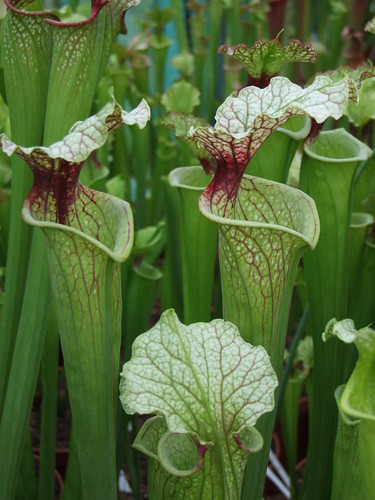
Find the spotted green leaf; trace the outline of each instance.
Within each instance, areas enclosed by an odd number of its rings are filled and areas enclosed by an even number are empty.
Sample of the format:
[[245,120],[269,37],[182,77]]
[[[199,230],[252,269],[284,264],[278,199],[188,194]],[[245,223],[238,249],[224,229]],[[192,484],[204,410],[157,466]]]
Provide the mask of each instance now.
[[314,62],[316,59],[316,53],[310,42],[304,46],[299,40],[290,40],[284,48],[277,38],[269,41],[256,41],[251,47],[241,44],[231,47],[226,44],[222,45],[219,49],[219,53],[223,53],[234,58],[241,63],[248,74],[255,80],[260,80],[262,76],[266,75],[270,78],[278,73],[280,68],[284,63],[291,62]]
[[200,93],[198,89],[188,82],[184,81],[180,81],[171,86],[165,93],[162,97],[162,103],[165,107],[168,112],[177,112],[188,113],[186,114],[192,113],[194,108],[200,104]]

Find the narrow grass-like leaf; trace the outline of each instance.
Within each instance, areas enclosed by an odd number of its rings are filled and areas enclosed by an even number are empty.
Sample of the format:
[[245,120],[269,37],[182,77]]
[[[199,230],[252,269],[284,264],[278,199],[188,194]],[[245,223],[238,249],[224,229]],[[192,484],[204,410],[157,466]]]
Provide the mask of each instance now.
[[[3,21],[1,29],[1,52],[13,140],[25,146],[42,143],[48,84],[48,75],[51,56],[51,35],[43,17],[34,16],[31,25],[27,18],[9,10]],[[32,182],[32,176],[20,158],[13,158],[12,189],[10,221],[10,241],[7,259],[7,277],[1,326],[2,330],[0,337],[0,413],[5,392],[22,306],[29,254],[30,238],[31,231],[24,223],[20,217],[22,205]],[[23,100],[27,95],[28,104]]]

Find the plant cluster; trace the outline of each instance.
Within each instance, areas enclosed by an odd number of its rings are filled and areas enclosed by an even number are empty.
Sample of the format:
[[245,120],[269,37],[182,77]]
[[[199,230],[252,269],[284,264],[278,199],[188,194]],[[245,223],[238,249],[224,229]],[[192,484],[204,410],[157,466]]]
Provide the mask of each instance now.
[[[69,457],[62,499],[116,499],[121,493],[118,482],[125,466],[132,496],[142,499],[144,482],[139,451],[147,456],[147,496],[158,500],[186,498],[262,499],[267,474],[288,498],[371,499],[375,488],[374,369],[375,365],[374,304],[374,269],[375,163],[374,159],[375,73],[372,65],[375,5],[372,1],[307,2],[218,0],[157,2],[151,10],[143,0],[115,0],[41,4],[39,0],[5,0],[1,21],[0,116],[0,255],[1,277],[0,384],[0,499],[53,499],[57,420],[71,413]],[[298,407],[302,394],[308,396],[309,438],[302,480],[298,475]],[[278,422],[284,442],[287,474],[278,461],[279,479],[267,464],[273,460],[272,439]],[[30,412],[41,396],[41,426],[37,444],[29,426]],[[131,39],[124,42],[126,12]]]

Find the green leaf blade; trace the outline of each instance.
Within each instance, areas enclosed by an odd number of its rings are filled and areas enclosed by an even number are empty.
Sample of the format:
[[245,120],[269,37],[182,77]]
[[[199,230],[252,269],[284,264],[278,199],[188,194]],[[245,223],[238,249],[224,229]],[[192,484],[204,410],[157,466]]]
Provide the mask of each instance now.
[[278,73],[279,69],[284,63],[291,62],[314,62],[316,59],[316,53],[310,42],[304,46],[299,40],[290,40],[284,48],[277,38],[269,41],[260,40],[254,43],[251,47],[247,47],[244,43],[231,47],[225,44],[220,47],[218,52],[233,57],[242,64],[247,73],[254,79],[260,79],[266,75],[270,77]]

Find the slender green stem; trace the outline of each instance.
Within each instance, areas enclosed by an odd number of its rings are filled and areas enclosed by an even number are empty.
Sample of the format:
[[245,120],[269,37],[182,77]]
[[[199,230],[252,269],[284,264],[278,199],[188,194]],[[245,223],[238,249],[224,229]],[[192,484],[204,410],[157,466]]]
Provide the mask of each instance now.
[[40,449],[39,481],[38,494],[38,500],[42,500],[53,497],[55,489],[55,477],[54,477],[56,445],[57,412],[58,394],[58,366],[59,344],[59,337],[56,322],[54,308],[51,308],[51,314],[48,322],[48,326],[41,365],[42,393],[42,399]]
[[14,346],[16,341],[17,329],[22,307],[25,282],[29,257],[28,249],[31,241],[31,229],[25,224],[20,215],[23,203],[31,186],[31,174],[22,160],[14,157],[12,161],[13,170],[12,179],[12,191],[10,213],[10,227],[7,260],[5,294],[2,315],[0,342],[0,419],[6,391],[8,378],[12,360]]
[[205,84],[202,88],[202,101],[204,112],[203,116],[207,116],[210,120],[216,108],[216,101],[218,77],[217,73],[218,69],[218,58],[217,53],[220,43],[220,35],[223,9],[222,0],[212,0],[209,7],[210,29],[209,47],[208,54],[208,59],[205,66],[204,73]]
[[161,298],[163,311],[171,307],[175,309],[177,314],[182,315],[183,308],[182,279],[181,246],[181,241],[179,229],[180,225],[178,211],[179,204],[178,193],[169,184],[168,178],[163,178],[163,189],[165,208],[167,243],[166,252],[163,267],[163,277]]
[[203,167],[182,167],[172,171],[169,177],[170,184],[175,187],[179,193],[181,221],[180,230],[181,238],[184,316],[184,324],[189,324],[200,321],[209,321],[211,317],[212,295],[216,257],[217,241],[217,228],[203,217],[198,208],[198,201],[201,194],[211,179],[204,172]]
[[309,312],[309,304],[307,304],[304,311],[296,331],[289,349],[289,354],[287,362],[284,367],[280,383],[279,396],[277,406],[277,410],[276,417],[280,411],[289,377],[292,369],[294,360],[299,342],[305,330],[308,318]]
[[188,52],[189,47],[188,44],[188,40],[186,28],[187,24],[186,23],[184,7],[184,3],[180,0],[171,0],[172,7],[176,14],[174,18],[174,22],[176,34],[177,41],[180,53]]
[[9,373],[8,388],[4,402],[4,407],[0,430],[0,449],[8,449],[8,454],[0,454],[0,483],[4,493],[4,498],[13,498],[16,480],[21,459],[23,441],[27,424],[27,417],[31,409],[37,379],[38,371],[34,368],[39,366],[43,349],[50,298],[50,294],[44,293],[48,286],[48,273],[46,273],[43,235],[39,231],[34,234],[30,259],[35,264],[29,267],[26,289],[23,302],[23,307],[14,352],[14,359],[22,360],[22,364],[13,362]]
[[125,337],[125,359],[130,360],[132,345],[136,337],[148,329],[149,325],[149,321],[155,301],[158,285],[163,276],[162,272],[155,267],[142,260],[138,268],[133,269],[132,278],[128,287],[126,299],[126,306],[125,316],[126,320]]
[[328,132],[323,132],[315,143],[304,151],[307,153],[303,160],[301,171],[301,188],[315,199],[321,222],[321,233],[317,248],[304,256],[304,267],[311,311],[310,317],[314,344],[314,362],[313,383],[314,403],[312,409],[311,436],[308,453],[308,464],[304,494],[309,499],[330,497],[335,435],[337,427],[337,410],[333,396],[336,387],[345,381],[350,371],[349,361],[352,357],[352,346],[335,343],[323,344],[322,333],[328,321],[334,317],[341,319],[347,315],[346,285],[352,180],[359,162],[367,158],[371,152],[367,147],[355,139],[342,129]]

